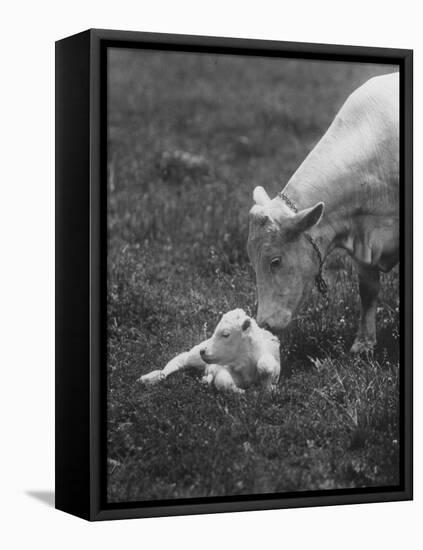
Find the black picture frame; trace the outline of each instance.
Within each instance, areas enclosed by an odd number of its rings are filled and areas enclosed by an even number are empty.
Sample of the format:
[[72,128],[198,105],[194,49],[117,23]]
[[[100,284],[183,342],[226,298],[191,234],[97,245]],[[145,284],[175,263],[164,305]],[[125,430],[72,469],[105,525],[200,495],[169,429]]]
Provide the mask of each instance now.
[[[56,508],[88,520],[99,520],[331,505],[408,500],[412,499],[412,421],[412,160],[412,103],[413,55],[411,50],[285,42],[103,30],[95,28],[56,42],[56,372]],[[400,274],[401,308],[401,483],[394,487],[315,491],[302,493],[159,501],[145,503],[107,504],[105,498],[106,462],[105,381],[106,253],[106,115],[106,51],[112,47],[286,57],[293,58],[398,64],[400,68],[401,200],[401,251]]]

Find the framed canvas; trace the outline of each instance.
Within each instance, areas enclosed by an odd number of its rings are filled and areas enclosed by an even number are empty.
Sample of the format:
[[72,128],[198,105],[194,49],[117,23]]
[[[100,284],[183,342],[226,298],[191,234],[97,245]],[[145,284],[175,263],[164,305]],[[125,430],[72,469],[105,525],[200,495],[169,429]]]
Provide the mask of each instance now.
[[89,520],[95,520],[405,500],[412,499],[412,51],[406,50],[96,30],[90,30],[56,42],[56,508]]

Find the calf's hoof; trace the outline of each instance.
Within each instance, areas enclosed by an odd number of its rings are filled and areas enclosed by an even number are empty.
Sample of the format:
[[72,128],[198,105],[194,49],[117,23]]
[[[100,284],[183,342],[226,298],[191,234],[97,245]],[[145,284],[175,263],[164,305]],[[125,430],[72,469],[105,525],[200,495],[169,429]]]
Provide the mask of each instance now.
[[209,386],[213,381],[213,376],[209,375],[208,375],[201,377],[201,384]]
[[375,342],[373,341],[361,338],[356,338],[349,352],[355,355],[368,355],[373,353],[375,345]]
[[138,382],[144,385],[154,385],[162,381],[165,377],[161,370],[156,370],[140,377],[137,381]]

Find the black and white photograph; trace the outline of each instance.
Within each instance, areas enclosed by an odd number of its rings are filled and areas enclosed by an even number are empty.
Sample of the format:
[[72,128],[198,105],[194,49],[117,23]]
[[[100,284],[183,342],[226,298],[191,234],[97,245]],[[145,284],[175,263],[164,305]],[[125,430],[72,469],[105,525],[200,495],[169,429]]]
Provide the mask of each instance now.
[[420,536],[423,507],[423,447],[419,328],[423,297],[418,281],[423,267],[422,162],[423,33],[416,2],[380,3],[358,0],[345,4],[329,0],[292,2],[215,0],[209,4],[188,0],[152,2],[75,0],[71,3],[25,0],[4,5],[2,41],[2,270],[2,451],[0,548],[58,550],[138,548],[160,550],[247,550],[287,548],[321,550],[414,549]]
[[107,504],[268,495],[286,495],[401,486],[401,409],[400,176],[400,80],[398,64],[344,61],[111,47],[107,49]]

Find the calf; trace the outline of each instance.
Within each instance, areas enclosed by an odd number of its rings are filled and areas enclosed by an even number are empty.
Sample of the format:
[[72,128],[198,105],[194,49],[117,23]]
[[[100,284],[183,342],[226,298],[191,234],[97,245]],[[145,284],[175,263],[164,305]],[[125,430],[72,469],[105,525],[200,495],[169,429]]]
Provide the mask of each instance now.
[[180,354],[174,358],[161,370],[155,370],[139,378],[139,382],[147,385],[157,383],[164,380],[170,375],[185,369],[194,369],[200,372],[204,383],[213,384],[219,391],[230,391],[240,393],[251,386],[258,385],[268,390],[275,386],[279,380],[280,368],[279,340],[269,332],[259,327],[256,322],[241,309],[235,309],[223,315],[211,338],[197,345],[189,351]]

